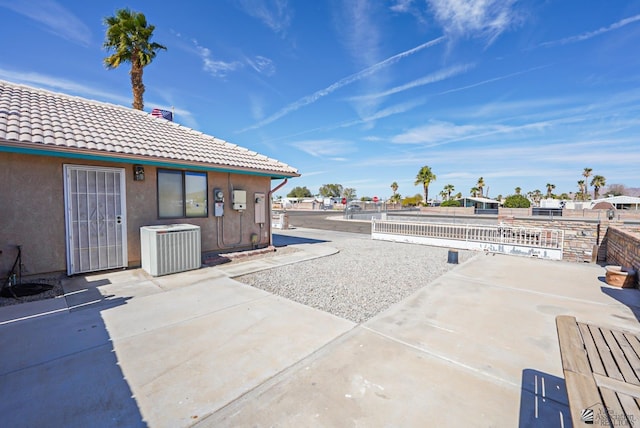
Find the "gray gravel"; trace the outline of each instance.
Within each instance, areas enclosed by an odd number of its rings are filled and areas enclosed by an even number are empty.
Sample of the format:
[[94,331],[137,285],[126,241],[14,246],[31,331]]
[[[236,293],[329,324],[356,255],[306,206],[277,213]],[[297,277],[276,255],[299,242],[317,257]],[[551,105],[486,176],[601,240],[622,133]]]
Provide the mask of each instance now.
[[[367,320],[426,285],[457,265],[447,263],[448,249],[418,245],[371,240],[370,237],[355,234],[350,238],[333,239],[330,243],[316,245],[329,245],[340,250],[338,254],[305,262],[279,267],[258,273],[234,278],[239,281],[295,301],[359,323]],[[478,254],[471,251],[459,250],[459,264]]]

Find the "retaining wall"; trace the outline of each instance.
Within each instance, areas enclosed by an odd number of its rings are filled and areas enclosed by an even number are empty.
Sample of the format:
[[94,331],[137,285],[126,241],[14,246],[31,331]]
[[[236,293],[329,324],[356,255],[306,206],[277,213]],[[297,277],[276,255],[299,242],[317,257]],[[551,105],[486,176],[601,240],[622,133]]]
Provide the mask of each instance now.
[[[623,228],[617,227],[610,227],[607,232],[604,244],[606,244],[606,260],[607,264],[616,265],[633,268],[636,272],[640,272],[640,227]],[[636,275],[636,286],[640,286],[640,278]]]

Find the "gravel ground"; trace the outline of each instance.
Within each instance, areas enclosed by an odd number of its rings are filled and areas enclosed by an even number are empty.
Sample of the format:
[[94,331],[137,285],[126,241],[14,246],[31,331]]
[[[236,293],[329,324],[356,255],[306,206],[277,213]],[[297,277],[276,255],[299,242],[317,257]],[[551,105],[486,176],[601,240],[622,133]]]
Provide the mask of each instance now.
[[[335,240],[327,244],[340,250],[338,254],[318,259],[275,268],[259,273],[242,276],[234,279],[255,287],[358,323],[364,322],[429,283],[457,265],[447,263],[448,249],[418,245],[380,241],[375,241],[365,237],[359,238]],[[478,253],[459,249],[459,264],[464,262]]]

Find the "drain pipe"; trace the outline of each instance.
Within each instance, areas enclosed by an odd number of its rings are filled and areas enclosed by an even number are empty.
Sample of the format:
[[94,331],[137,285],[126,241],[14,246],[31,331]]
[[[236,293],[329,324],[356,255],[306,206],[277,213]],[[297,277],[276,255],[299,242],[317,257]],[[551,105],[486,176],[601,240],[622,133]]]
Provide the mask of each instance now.
[[268,209],[269,215],[269,245],[273,245],[272,226],[272,194],[287,184],[289,178],[285,178],[284,181],[277,186],[273,189],[272,189],[268,192],[269,210]]

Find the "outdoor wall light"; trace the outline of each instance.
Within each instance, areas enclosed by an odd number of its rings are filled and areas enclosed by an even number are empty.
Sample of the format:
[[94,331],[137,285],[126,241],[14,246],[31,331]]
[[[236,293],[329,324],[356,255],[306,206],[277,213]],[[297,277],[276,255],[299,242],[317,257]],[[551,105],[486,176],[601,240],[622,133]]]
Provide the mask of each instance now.
[[144,181],[145,177],[144,172],[144,167],[141,165],[134,165],[134,181]]

